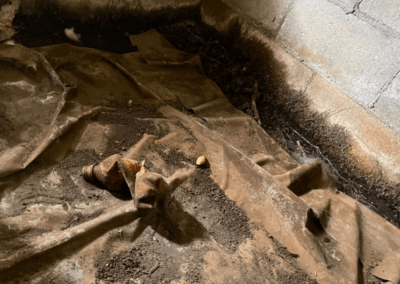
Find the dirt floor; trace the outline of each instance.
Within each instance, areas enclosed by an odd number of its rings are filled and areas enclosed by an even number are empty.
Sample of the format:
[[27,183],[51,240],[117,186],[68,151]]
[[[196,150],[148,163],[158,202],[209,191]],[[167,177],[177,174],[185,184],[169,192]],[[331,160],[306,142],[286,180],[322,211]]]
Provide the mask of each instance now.
[[[102,25],[96,18],[83,24],[75,19],[63,20],[60,16],[64,11],[48,9],[49,16],[31,18],[17,16],[14,23],[18,29],[17,41],[28,47],[34,47],[65,42],[76,44],[64,36],[63,29],[68,26],[75,26],[76,32],[82,34],[82,45],[120,53],[136,51],[125,34],[136,34],[154,27],[178,49],[200,55],[206,75],[218,85],[236,108],[253,115],[250,103],[254,85],[257,80],[259,94],[258,105],[263,128],[291,154],[302,162],[318,156],[325,162],[340,190],[362,202],[396,226],[400,226],[400,200],[397,193],[400,189],[400,185],[390,185],[379,179],[371,179],[357,173],[357,167],[347,155],[349,147],[345,133],[342,129],[326,126],[323,116],[306,112],[308,103],[303,97],[287,88],[279,70],[279,64],[274,61],[272,52],[259,53],[260,43],[240,40],[235,29],[230,35],[222,35],[196,21],[198,17],[198,6],[175,12],[164,10],[151,14],[122,15],[118,20],[105,19]],[[198,168],[190,181],[195,190],[179,187],[159,211],[148,215],[142,221],[143,232],[130,249],[115,254],[106,248],[100,254],[96,264],[96,283],[132,283],[132,277],[141,279],[141,283],[169,283],[184,274],[188,283],[202,283],[202,274],[199,268],[208,247],[200,241],[196,248],[192,247],[182,250],[179,246],[188,240],[209,234],[221,246],[233,253],[248,238],[253,238],[245,212],[237,207],[211,179],[209,170]],[[68,172],[79,172],[83,166],[97,162],[112,154],[121,153],[141,139],[145,133],[161,137],[163,133],[156,129],[151,122],[139,122],[138,118],[152,118],[161,116],[150,106],[131,105],[117,101],[108,105],[116,111],[100,113],[91,119],[102,124],[113,124],[118,130],[109,142],[106,151],[100,155],[90,151],[80,151],[72,153],[63,161],[42,172],[37,170],[46,167],[35,161],[30,168],[44,177],[56,169],[61,175],[63,194],[55,199],[50,196],[41,196],[39,192],[27,197],[22,206],[33,203],[39,198],[48,198],[50,202],[71,203],[75,200],[117,198],[130,199],[129,193],[125,192],[112,195],[88,183],[84,196],[75,186]],[[297,267],[296,258],[271,237],[279,256],[286,261],[295,274],[280,274],[280,283],[315,283]],[[176,152],[165,153],[158,151],[173,172],[183,162],[195,163]],[[64,230],[98,216],[103,212],[95,212],[89,216],[75,215],[64,225]],[[169,236],[177,246],[166,247],[154,232]],[[187,208],[196,213],[197,218],[204,219],[205,223],[194,222],[186,212]],[[191,228],[183,228],[174,220],[186,218]],[[183,272],[181,264],[188,258],[193,261]],[[372,275],[366,283],[379,283]],[[273,264],[274,260],[262,259],[267,266]],[[149,160],[145,162],[149,169],[156,171]],[[267,277],[270,272],[266,270],[259,277]],[[128,237],[121,232],[115,239]],[[27,274],[36,269],[27,267]]]

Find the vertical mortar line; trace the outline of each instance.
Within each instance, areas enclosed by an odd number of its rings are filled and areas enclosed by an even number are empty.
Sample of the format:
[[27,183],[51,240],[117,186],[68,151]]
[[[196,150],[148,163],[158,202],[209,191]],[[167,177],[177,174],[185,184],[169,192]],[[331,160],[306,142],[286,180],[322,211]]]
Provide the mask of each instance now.
[[388,82],[384,84],[380,90],[378,91],[377,95],[376,95],[371,103],[369,103],[367,107],[370,109],[374,108],[375,104],[377,103],[383,92],[387,90],[390,86],[396,77],[399,75],[400,71],[400,70],[396,72],[396,73],[392,78],[388,80]]
[[273,33],[272,32],[271,38],[274,40],[276,40],[276,38],[279,32],[287,17],[291,10],[294,5],[294,3],[298,0],[292,0],[288,7],[286,12],[281,21],[279,25]]

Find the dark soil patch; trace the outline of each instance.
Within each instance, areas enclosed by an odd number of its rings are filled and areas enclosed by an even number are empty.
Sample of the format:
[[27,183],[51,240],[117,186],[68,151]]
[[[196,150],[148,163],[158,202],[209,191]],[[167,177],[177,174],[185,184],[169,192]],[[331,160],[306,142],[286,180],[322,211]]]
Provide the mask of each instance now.
[[[104,196],[98,189],[95,185],[89,183],[85,183],[86,195],[82,195],[82,193],[75,183],[71,179],[70,175],[79,176],[81,179],[81,172],[83,167],[89,165],[94,164],[102,158],[93,150],[85,149],[87,150],[80,150],[72,153],[58,165],[55,166],[48,171],[56,170],[62,177],[63,182],[61,185],[63,189],[64,195],[63,200],[72,204],[81,201],[94,200],[92,201],[100,200],[104,198]],[[75,216],[80,220],[81,220],[80,216]]]
[[89,150],[88,149],[84,150],[80,150],[72,153],[65,159],[61,162],[61,168],[64,169],[69,170],[76,167],[79,168],[92,164],[98,161],[99,157],[97,153],[93,150]]
[[[168,166],[167,171],[171,175],[178,169],[186,167],[187,164],[195,165],[195,159],[190,159],[181,153],[175,148],[169,148],[167,152],[153,143],[149,148],[150,151],[158,153]],[[146,155],[142,155],[140,160],[146,159],[146,166],[149,170],[157,173],[162,174],[161,169],[154,167],[150,160],[144,157]]]
[[[15,126],[12,120],[8,118],[5,112],[7,108],[4,104],[0,102],[0,138],[7,140],[8,143],[8,147],[12,147],[17,145],[21,142],[19,136],[20,138],[20,131],[15,131]],[[1,152],[4,149],[0,149]],[[0,96],[2,95],[0,91]]]
[[135,245],[130,250],[121,252],[108,257],[100,257],[97,263],[96,283],[102,280],[106,283],[143,283],[150,284],[169,283],[174,280],[181,278],[182,274],[181,268],[183,264],[190,262],[186,269],[184,279],[190,283],[203,283],[201,269],[204,255],[208,249],[207,247],[199,248],[187,247],[183,250],[179,249],[179,246],[172,244],[168,246],[151,230],[147,230],[139,239],[135,241]]
[[160,118],[163,116],[157,110],[154,106],[145,105],[128,102],[127,103],[118,101],[111,101],[108,106],[109,108],[113,108],[114,109],[118,112],[120,112],[133,115],[132,116],[132,117],[139,118]]
[[[31,173],[32,177],[30,185],[31,189],[29,193],[24,195],[21,200],[21,204],[24,209],[29,206],[35,204],[40,204],[44,203],[51,204],[61,204],[64,210],[68,211],[70,206],[83,202],[99,200],[103,198],[103,195],[93,185],[88,184],[84,195],[79,187],[72,181],[72,176],[79,176],[82,166],[95,163],[89,155],[96,155],[88,151],[78,151],[70,155],[63,161],[59,164],[54,165],[42,170],[40,164],[35,172],[35,170]],[[51,188],[55,187],[59,187],[63,189],[57,193],[51,192]],[[42,182],[45,184],[43,188]]]
[[[137,48],[132,46],[127,34],[138,34],[160,26],[198,17],[199,6],[191,6],[174,9],[170,7],[157,10],[148,11],[139,8],[135,11],[119,10],[115,10],[111,7],[107,9],[95,11],[93,10],[88,10],[86,15],[74,14],[46,0],[37,0],[34,5],[41,11],[32,11],[31,15],[19,13],[15,16],[13,23],[13,27],[18,33],[13,39],[25,46],[30,47],[37,47],[65,43],[69,43],[75,45],[89,47],[119,53],[124,53],[137,51]],[[74,27],[75,33],[80,34],[82,43],[78,43],[71,40],[65,35],[64,29]]]
[[201,212],[200,216],[204,218],[208,218],[212,219],[211,225],[208,229],[209,233],[213,236],[216,241],[231,251],[235,251],[240,244],[247,238],[251,238],[252,234],[249,227],[249,220],[244,210],[238,207],[235,202],[228,198],[220,187],[210,177],[211,171],[208,169],[197,168],[193,176],[190,177],[190,181],[191,187],[182,189],[184,193],[191,197],[191,201],[194,205],[197,212]]
[[127,150],[141,140],[144,134],[150,134],[157,135],[158,132],[151,120],[142,120],[146,118],[156,118],[162,116],[153,107],[131,104],[115,101],[108,106],[114,109],[114,111],[98,113],[93,119],[104,125],[113,125],[113,132],[108,144],[106,152],[101,154],[104,158]]
[[[197,167],[194,173],[189,179],[188,186],[179,186],[166,203],[164,211],[173,211],[175,206],[178,204],[184,209],[189,207],[193,215],[206,229],[218,243],[233,252],[247,238],[251,238],[252,234],[249,227],[249,220],[244,210],[238,207],[235,202],[228,198],[218,184],[216,184],[210,176],[212,170],[205,168]],[[197,159],[189,159],[173,148],[165,151],[154,144],[151,147],[151,151],[156,151],[163,159],[167,166],[170,176],[177,170],[185,167],[189,164],[194,165]],[[162,172],[151,164],[148,167],[151,171],[160,173]],[[144,155],[140,158],[146,159],[146,166],[148,160]],[[171,201],[176,201],[177,204],[172,204]]]

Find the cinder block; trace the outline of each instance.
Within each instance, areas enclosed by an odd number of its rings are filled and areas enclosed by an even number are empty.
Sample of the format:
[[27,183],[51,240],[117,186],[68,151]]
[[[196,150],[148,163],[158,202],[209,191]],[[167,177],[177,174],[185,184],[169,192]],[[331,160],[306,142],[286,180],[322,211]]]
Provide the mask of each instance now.
[[339,7],[326,0],[298,0],[291,9],[277,36],[278,42],[298,58],[304,60],[307,65],[346,94],[365,106],[371,103],[383,86],[391,80],[400,68],[400,39],[388,37],[376,28],[352,15],[348,15]]
[[222,0],[222,1],[240,15],[245,17],[249,17],[259,23],[263,25],[263,27],[273,32],[278,28],[287,12],[290,4],[293,0],[255,0],[251,1],[235,0]]
[[325,113],[327,118],[328,123],[342,127],[346,130],[351,146],[351,154],[355,159],[359,167],[366,172],[375,175],[381,175],[389,181],[400,182],[400,138],[394,130],[385,125],[344,94],[321,77],[316,75],[303,95],[311,101],[311,109],[321,113]]
[[400,35],[400,1],[396,0],[382,0],[378,1],[374,0],[363,0],[359,6],[359,11],[364,14],[368,18],[370,18],[379,23],[393,30]]
[[387,90],[383,92],[378,100],[375,104],[373,110],[379,118],[387,124],[393,127],[396,132],[400,134],[400,78],[398,75],[392,82],[389,86]]

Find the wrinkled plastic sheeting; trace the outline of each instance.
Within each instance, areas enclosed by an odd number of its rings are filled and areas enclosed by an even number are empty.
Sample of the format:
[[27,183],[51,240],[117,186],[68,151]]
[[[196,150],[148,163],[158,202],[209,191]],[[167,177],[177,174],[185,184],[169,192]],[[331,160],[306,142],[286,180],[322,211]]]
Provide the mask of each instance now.
[[0,45],[0,92],[1,96],[0,107],[1,136],[0,141],[0,178],[11,174],[25,168],[53,142],[81,119],[99,109],[98,107],[85,107],[71,100],[77,90],[70,86],[64,86],[57,74],[46,60],[42,54],[19,45]]
[[[131,37],[132,44],[137,45],[140,53],[118,55],[85,48],[66,45],[39,48],[35,51],[19,46],[0,46],[1,65],[4,71],[0,77],[2,100],[2,150],[0,158],[2,166],[1,177],[23,169],[52,143],[75,124],[104,104],[104,100],[116,99],[127,100],[154,105],[165,118],[156,121],[161,125],[169,125],[169,133],[159,140],[154,136],[146,136],[127,153],[139,153],[147,144],[156,143],[177,146],[185,155],[191,155],[191,149],[201,149],[211,165],[213,179],[237,205],[245,211],[251,222],[266,230],[289,250],[297,259],[300,266],[321,283],[361,283],[365,268],[386,281],[399,282],[400,231],[370,209],[344,194],[339,193],[321,161],[317,159],[301,166],[275,142],[253,119],[233,108],[216,85],[205,77],[198,57],[178,51],[155,31],[151,30],[144,34]],[[134,203],[126,203],[118,209],[109,210],[101,216],[86,223],[62,231],[57,224],[44,222],[29,228],[31,214],[12,215],[1,220],[0,225],[25,227],[17,232],[41,230],[41,236],[28,241],[28,245],[11,252],[5,258],[0,260],[0,270],[16,267],[25,260],[48,251],[83,235],[88,239],[88,232],[113,228],[114,220],[123,220],[135,217]],[[181,112],[182,106],[196,115],[192,118]],[[65,217],[53,212],[58,221]],[[112,93],[102,92],[103,89],[112,90]]]

